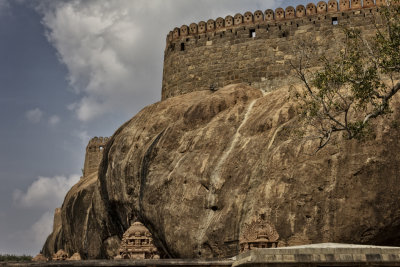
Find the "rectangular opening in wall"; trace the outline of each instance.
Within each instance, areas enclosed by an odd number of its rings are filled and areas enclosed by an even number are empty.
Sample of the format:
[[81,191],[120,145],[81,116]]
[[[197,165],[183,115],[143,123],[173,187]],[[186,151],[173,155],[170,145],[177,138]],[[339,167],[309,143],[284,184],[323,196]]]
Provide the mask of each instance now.
[[181,48],[180,46],[181,50],[180,48],[181,51],[185,51],[185,44],[183,43],[181,43]]
[[336,17],[332,17],[332,25],[338,25],[338,18]]
[[255,29],[250,29],[249,32],[249,37],[251,38],[255,38],[256,37],[256,33]]

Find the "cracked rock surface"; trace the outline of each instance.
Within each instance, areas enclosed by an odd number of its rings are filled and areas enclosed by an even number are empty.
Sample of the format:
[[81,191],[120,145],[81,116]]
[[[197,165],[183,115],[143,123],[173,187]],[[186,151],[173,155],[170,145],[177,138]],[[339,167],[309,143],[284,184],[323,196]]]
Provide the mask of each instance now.
[[84,177],[67,195],[61,210],[61,221],[49,237],[43,250],[47,256],[61,248],[72,254],[78,252],[85,258],[107,258],[116,255],[120,238],[133,220],[139,220],[152,232],[155,243],[163,257],[184,258],[215,258],[230,257],[238,253],[238,241],[242,227],[260,215],[272,223],[279,233],[281,246],[328,242],[385,245],[400,245],[400,168],[399,143],[400,129],[390,122],[399,120],[398,104],[389,118],[374,121],[376,136],[363,142],[345,140],[339,136],[327,147],[315,154],[318,141],[301,139],[294,133],[298,126],[296,114],[285,88],[263,95],[259,90],[243,85],[230,85],[215,92],[199,91],[171,98],[146,107],[117,130],[106,147],[98,176]]

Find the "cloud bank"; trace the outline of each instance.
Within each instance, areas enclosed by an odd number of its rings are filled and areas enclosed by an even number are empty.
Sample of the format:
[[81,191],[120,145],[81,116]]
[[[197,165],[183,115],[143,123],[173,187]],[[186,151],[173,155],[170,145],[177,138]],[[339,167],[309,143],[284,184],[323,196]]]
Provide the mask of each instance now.
[[160,99],[163,51],[167,34],[173,27],[200,21],[245,11],[249,9],[266,9],[274,6],[281,1],[252,0],[248,1],[234,0],[227,1],[163,0],[146,0],[94,1],[90,0],[82,1],[48,1],[38,6],[38,10],[43,14],[43,23],[46,28],[46,34],[49,41],[56,49],[60,60],[68,69],[68,80],[71,86],[80,97],[78,101],[69,105],[81,121],[87,121],[109,113],[123,113],[132,115],[144,106]]
[[44,177],[40,177],[34,182],[30,185],[26,192],[22,192],[21,190],[15,190],[13,194],[14,202],[19,206],[27,208],[41,208],[48,211],[52,211],[61,205],[63,201],[66,194],[71,187],[79,181],[80,177],[79,175],[72,175],[68,177],[62,176],[56,176],[52,178]]
[[52,231],[53,225],[53,216],[54,216],[53,212],[48,211],[50,212],[45,212],[40,218],[39,220],[34,223],[30,229],[29,234],[29,236],[31,240],[33,246],[37,248],[41,248],[45,242],[48,236]]
[[64,199],[66,194],[71,188],[75,184],[79,181],[80,177],[79,175],[72,175],[68,177],[63,176],[47,177],[40,177],[29,186],[26,192],[17,189],[13,193],[13,200],[17,208],[36,212],[42,216],[27,229],[17,233],[12,239],[20,240],[28,243],[27,247],[32,250],[35,249],[40,249],[43,245],[47,237],[52,231],[54,211],[56,207],[60,207]]

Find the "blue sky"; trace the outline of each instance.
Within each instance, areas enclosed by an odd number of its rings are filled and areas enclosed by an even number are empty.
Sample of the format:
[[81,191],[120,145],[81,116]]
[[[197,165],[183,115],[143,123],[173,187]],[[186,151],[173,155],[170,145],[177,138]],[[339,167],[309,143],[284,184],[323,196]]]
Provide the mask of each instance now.
[[161,90],[163,51],[167,33],[175,27],[216,17],[283,6],[305,4],[305,1],[241,0],[88,0],[83,1],[45,0],[0,0],[0,169],[0,253],[37,255],[52,226],[52,214],[55,208],[60,206],[67,191],[79,179],[83,165],[85,147],[89,138],[96,136],[111,136],[116,129],[145,106],[160,100]]

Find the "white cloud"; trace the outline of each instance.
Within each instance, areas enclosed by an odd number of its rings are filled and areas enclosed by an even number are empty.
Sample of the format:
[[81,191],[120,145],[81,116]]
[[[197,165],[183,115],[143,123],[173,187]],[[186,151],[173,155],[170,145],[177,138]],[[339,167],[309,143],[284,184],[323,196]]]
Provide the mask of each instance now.
[[132,115],[144,106],[159,99],[161,94],[162,64],[166,34],[175,27],[181,25],[235,13],[250,10],[272,8],[284,1],[264,0],[226,0],[222,1],[206,0],[151,0],[90,1],[42,1],[38,8],[43,15],[43,23],[46,27],[48,40],[57,49],[60,61],[64,63],[68,70],[68,79],[70,84],[81,99],[69,106],[81,121],[87,121],[111,112],[121,112]]
[[25,113],[25,115],[29,122],[34,123],[39,123],[41,120],[43,116],[43,112],[38,108],[36,108],[31,110],[30,110]]
[[10,226],[3,232],[0,240],[1,254],[29,255],[34,256],[38,254],[42,247],[48,235],[52,232],[54,211],[48,211],[44,212],[42,211],[35,214],[27,211],[25,215],[22,211],[22,216],[14,219],[19,222],[14,225],[20,225],[18,229],[13,229]]
[[60,117],[56,115],[54,115],[50,117],[49,120],[49,124],[53,126],[58,124],[60,121]]
[[0,0],[0,15],[1,15],[10,7],[9,4],[8,0]]
[[127,109],[135,96],[134,84],[135,80],[134,73],[135,65],[132,61],[132,51],[135,46],[135,42],[140,34],[140,30],[130,16],[129,9],[119,8],[117,3],[102,2],[102,3],[72,1],[60,4],[53,10],[45,13],[43,21],[49,30],[47,35],[49,40],[57,49],[60,59],[67,66],[69,73],[69,82],[76,92],[81,94],[81,100],[74,105],[70,105],[74,110],[80,120],[86,121],[112,111],[116,108]]
[[54,214],[52,212],[48,211],[43,214],[38,221],[35,222],[31,227],[29,232],[30,238],[31,239],[33,244],[35,244],[35,247],[40,248],[42,247],[45,242],[45,241],[48,236],[52,231]]
[[68,177],[62,176],[57,176],[50,178],[44,177],[40,177],[34,182],[29,187],[25,193],[20,190],[15,190],[13,194],[14,202],[22,207],[33,208],[42,208],[52,210],[61,205],[63,201],[66,194],[71,187],[79,181],[80,177],[79,175],[72,175]]
[[[15,231],[11,231],[9,235],[4,238],[14,245],[19,244],[18,249],[19,253],[27,253],[34,255],[39,252],[49,234],[52,232],[54,213],[55,208],[60,207],[64,199],[66,194],[74,184],[78,182],[80,178],[79,175],[72,175],[68,177],[62,176],[56,176],[51,178],[45,177],[40,177],[30,185],[26,192],[17,189],[13,193],[13,197],[15,208],[19,209],[19,212],[26,221],[27,226],[23,230]],[[32,211],[40,216],[40,218],[36,217],[37,218],[32,217]],[[27,215],[23,215],[26,210]],[[4,214],[0,213],[0,218]]]

